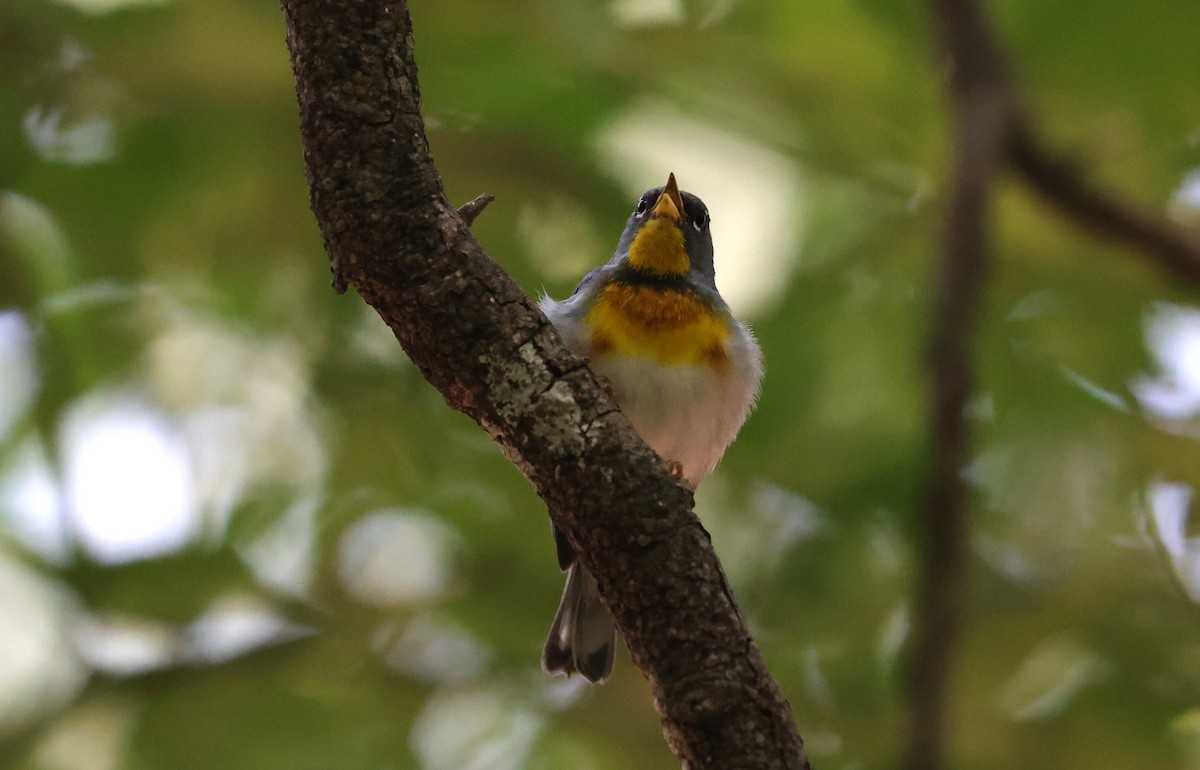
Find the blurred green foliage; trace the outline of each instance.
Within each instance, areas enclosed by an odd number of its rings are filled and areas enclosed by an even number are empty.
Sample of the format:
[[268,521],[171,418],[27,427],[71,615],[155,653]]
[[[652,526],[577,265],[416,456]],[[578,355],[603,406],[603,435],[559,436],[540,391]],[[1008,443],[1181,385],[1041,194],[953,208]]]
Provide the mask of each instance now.
[[[536,667],[560,585],[545,515],[532,490],[471,422],[449,410],[357,298],[335,296],[307,198],[282,15],[274,4],[239,0],[7,0],[0,19],[0,767],[28,770],[135,768],[674,768],[641,676],[628,662],[599,690],[548,680]],[[429,137],[452,200],[497,195],[474,232],[526,290],[564,295],[586,268],[607,258],[636,194],[674,172],[713,209],[721,283],[762,340],[769,369],[759,408],[715,475],[700,488],[698,507],[819,768],[891,766],[903,747],[903,675],[914,536],[926,457],[923,339],[948,161],[942,73],[922,5],[892,0],[757,2],[714,0],[495,2],[441,1],[413,8]],[[970,410],[978,449],[966,473],[976,491],[969,620],[955,667],[951,744],[956,768],[1200,767],[1200,550],[1189,514],[1200,469],[1200,318],[1195,295],[1133,253],[1068,225],[1008,179],[996,189],[994,254],[978,348],[978,393]],[[1099,182],[1192,225],[1200,223],[1200,3],[1008,0],[989,4],[1039,124]]]

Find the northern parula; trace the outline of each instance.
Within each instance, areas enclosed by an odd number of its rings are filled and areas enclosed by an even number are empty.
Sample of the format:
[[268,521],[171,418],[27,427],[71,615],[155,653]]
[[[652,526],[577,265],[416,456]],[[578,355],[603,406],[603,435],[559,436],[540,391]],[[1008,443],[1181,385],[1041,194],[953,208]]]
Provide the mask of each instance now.
[[[697,196],[679,190],[673,173],[665,186],[644,192],[628,220],[614,254],[606,264],[588,273],[565,302],[545,297],[539,305],[575,354],[588,360],[593,370],[611,384],[612,394],[641,437],[693,487],[711,472],[745,421],[757,397],[763,371],[761,351],[749,329],[735,319],[716,288],[709,211]],[[601,602],[595,578],[576,560],[574,551],[560,531],[554,531],[560,567],[567,572],[566,585],[541,659],[548,673],[580,674],[592,682],[604,682],[612,672],[617,637],[613,620]]]

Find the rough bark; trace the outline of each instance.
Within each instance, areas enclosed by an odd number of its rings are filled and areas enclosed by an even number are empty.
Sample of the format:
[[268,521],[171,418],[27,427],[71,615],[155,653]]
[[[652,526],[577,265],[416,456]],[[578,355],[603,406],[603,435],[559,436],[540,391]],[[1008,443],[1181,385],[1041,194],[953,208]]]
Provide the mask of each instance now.
[[806,768],[808,763],[788,705],[750,637],[706,533],[692,512],[692,494],[638,437],[585,364],[570,354],[544,316],[471,236],[464,215],[473,218],[483,205],[460,213],[447,201],[423,131],[410,16],[405,3],[376,0],[284,0],[312,206],[332,262],[336,285],[351,285],[386,321],[413,362],[452,406],[476,420],[531,482],[598,582],[636,663],[648,679],[670,745],[687,768]]

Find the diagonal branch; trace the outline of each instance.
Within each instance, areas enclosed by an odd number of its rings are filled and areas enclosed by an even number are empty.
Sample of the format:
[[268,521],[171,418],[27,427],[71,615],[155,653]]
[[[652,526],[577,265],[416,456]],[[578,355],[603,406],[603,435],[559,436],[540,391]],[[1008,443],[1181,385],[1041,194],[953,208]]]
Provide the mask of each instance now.
[[568,352],[547,319],[470,235],[466,220],[479,210],[458,211],[446,199],[424,133],[408,8],[400,0],[283,0],[300,110],[301,133],[312,203],[337,280],[353,286],[390,326],[407,354],[452,406],[476,420],[534,485],[552,515],[595,577],[638,666],[648,677],[670,746],[689,769],[809,767],[787,703],[749,635],[706,534],[693,513],[691,493],[633,431],[589,369]]
[[1180,279],[1200,285],[1200,234],[1191,233],[1165,218],[1145,212],[1089,186],[1070,166],[1055,157],[1039,143],[1028,126],[1022,125],[1013,132],[1010,142],[1008,156],[1012,166],[1026,182],[1049,202],[1082,226],[1143,249],[1145,254],[1153,257]]

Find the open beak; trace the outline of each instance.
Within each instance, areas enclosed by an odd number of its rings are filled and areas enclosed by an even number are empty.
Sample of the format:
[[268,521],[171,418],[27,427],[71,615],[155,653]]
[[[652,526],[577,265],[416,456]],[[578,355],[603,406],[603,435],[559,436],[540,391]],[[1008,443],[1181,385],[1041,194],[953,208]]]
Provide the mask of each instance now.
[[674,174],[671,172],[666,186],[651,210],[652,218],[668,218],[677,222],[681,221],[684,217],[684,205]]

